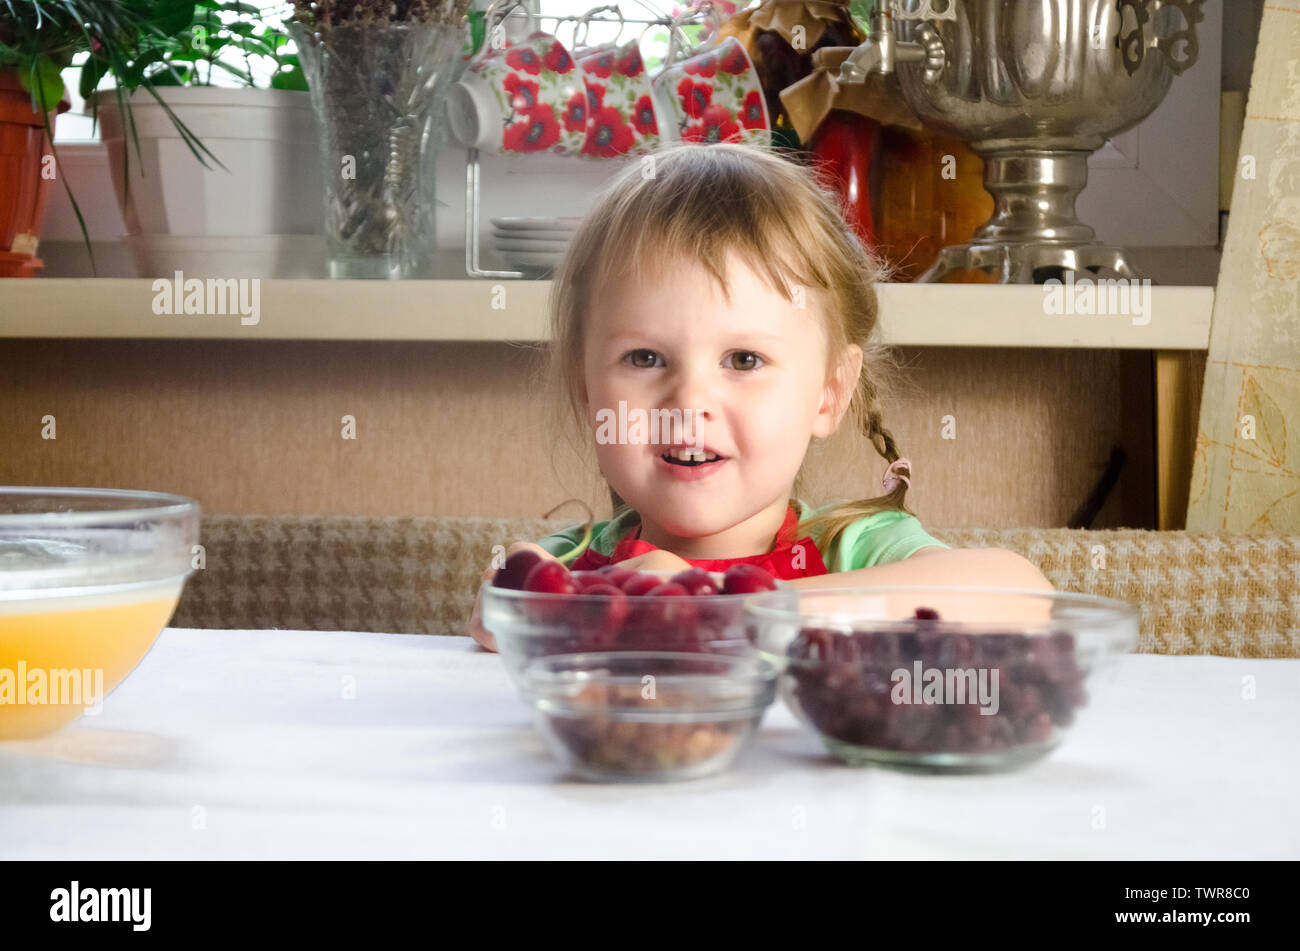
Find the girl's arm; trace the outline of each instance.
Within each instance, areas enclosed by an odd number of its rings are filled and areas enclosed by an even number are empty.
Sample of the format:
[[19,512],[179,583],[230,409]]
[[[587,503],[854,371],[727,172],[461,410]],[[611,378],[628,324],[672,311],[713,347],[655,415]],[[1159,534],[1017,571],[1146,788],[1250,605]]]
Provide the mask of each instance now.
[[[860,569],[792,580],[788,584],[801,591],[848,587],[911,585],[996,587],[1052,592],[1054,587],[1036,566],[1018,553],[1009,550],[986,548],[949,550],[936,546],[926,546],[901,561]],[[971,605],[971,599],[951,600],[927,596],[893,595],[890,599],[890,616],[908,616],[924,600],[926,606],[935,608],[945,620],[958,620],[971,622],[1010,620],[1041,621],[1050,618],[1050,603],[1048,598],[1019,597],[982,599],[978,607]]]

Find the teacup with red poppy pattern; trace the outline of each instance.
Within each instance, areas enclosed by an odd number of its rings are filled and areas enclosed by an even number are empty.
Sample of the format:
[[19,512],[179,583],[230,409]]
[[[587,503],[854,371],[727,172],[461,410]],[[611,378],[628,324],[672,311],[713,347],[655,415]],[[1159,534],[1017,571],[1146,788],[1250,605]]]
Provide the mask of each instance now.
[[585,87],[585,102],[571,104],[575,110],[584,104],[586,109],[586,132],[582,155],[595,158],[609,158],[650,153],[659,143],[661,118],[653,93],[651,78],[644,66],[638,39],[623,45],[593,50],[577,58],[577,65]]
[[757,73],[742,43],[735,36],[729,36],[720,43],[678,62],[670,62],[653,79],[653,89],[665,120],[661,133],[667,140],[701,144],[731,141],[770,146],[770,120]]
[[553,35],[538,30],[522,41],[494,50],[487,44],[473,59],[458,82],[448,91],[448,117],[453,135],[467,148],[477,148],[480,152],[503,154],[553,153],[576,154],[582,150],[586,134],[585,108],[579,122],[565,114],[575,97],[585,101],[584,84],[566,47]]

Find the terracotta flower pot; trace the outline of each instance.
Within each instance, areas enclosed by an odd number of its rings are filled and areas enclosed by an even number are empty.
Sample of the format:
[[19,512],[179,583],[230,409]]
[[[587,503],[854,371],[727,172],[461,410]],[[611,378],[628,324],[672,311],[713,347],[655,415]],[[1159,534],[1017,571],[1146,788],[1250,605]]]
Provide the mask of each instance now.
[[[42,117],[32,106],[30,93],[23,88],[16,69],[0,69],[0,277],[28,277],[42,266],[36,255],[50,187],[55,182],[53,177],[43,177],[44,157],[52,153]],[[52,131],[57,114],[71,107],[65,100],[49,118]]]

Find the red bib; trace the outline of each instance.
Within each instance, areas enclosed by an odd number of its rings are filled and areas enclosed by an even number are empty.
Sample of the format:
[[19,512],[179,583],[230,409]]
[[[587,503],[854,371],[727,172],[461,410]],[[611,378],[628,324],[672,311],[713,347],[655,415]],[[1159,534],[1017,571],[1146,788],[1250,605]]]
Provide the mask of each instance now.
[[[737,558],[711,559],[683,559],[690,565],[709,571],[723,572],[732,565],[753,564],[762,568],[774,577],[786,580],[828,574],[827,570],[811,537],[795,539],[798,517],[794,507],[789,506],[783,523],[776,536],[774,549],[769,553]],[[571,566],[571,570],[591,570],[657,550],[656,546],[639,539],[640,524],[636,524],[616,546],[611,555],[606,556],[588,547]]]

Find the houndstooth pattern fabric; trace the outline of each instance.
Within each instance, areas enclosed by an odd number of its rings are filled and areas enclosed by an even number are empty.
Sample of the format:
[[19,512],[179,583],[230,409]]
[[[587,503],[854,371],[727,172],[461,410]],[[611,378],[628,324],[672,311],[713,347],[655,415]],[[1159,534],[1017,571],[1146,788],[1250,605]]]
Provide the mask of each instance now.
[[[493,546],[542,537],[572,522],[474,517],[235,516],[215,515],[203,518],[201,539],[206,551],[206,568],[191,575],[171,626],[243,629],[345,630],[448,635],[463,635],[483,571],[492,563]],[[1110,530],[1030,529],[927,529],[954,548],[996,547],[1017,551],[1039,567],[1058,590],[1083,592],[1126,600],[1141,605],[1139,652],[1272,658],[1300,656],[1300,536]]]
[[202,518],[200,541],[205,548],[206,568],[191,575],[171,625],[177,627],[248,629],[341,630],[426,634],[463,634],[484,569],[491,565],[494,545],[508,546],[514,540],[540,538],[567,526],[571,521],[463,517],[279,516],[213,515]]

